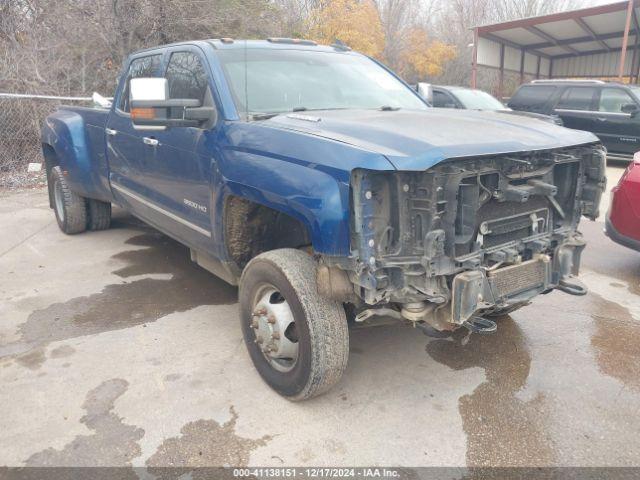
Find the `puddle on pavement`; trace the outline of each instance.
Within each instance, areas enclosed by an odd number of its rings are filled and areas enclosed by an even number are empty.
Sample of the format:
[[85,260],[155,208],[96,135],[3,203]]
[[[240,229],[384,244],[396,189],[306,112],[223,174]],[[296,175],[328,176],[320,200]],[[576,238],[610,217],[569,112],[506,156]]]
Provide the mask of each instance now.
[[[166,439],[146,462],[149,473],[155,475],[157,479],[170,478],[176,478],[191,471],[190,478],[211,478],[206,471],[191,470],[192,468],[230,465],[241,467],[248,465],[250,453],[258,447],[264,446],[273,438],[268,435],[258,439],[249,439],[238,436],[235,432],[238,415],[232,406],[230,409],[231,419],[221,425],[216,421],[203,419],[187,423],[181,428],[181,436]],[[227,474],[229,479],[234,478],[230,469]],[[168,471],[164,467],[168,466],[175,467]],[[222,471],[217,475],[225,475]],[[228,478],[224,476],[215,478]]]
[[16,357],[16,362],[24,367],[28,368],[32,370],[37,370],[46,360],[45,352],[43,348],[40,348],[31,350],[24,354],[20,355]]
[[591,339],[591,344],[594,348],[599,369],[606,375],[610,376],[636,389],[640,389],[640,324],[630,313],[627,309],[594,293],[590,293],[589,297],[591,305],[590,311],[595,324],[595,330]]
[[[44,355],[31,353],[52,342],[114,330],[123,329],[151,322],[174,312],[183,312],[202,305],[231,304],[237,302],[237,290],[190,261],[188,249],[177,242],[157,232],[149,230],[128,240],[126,244],[145,248],[120,252],[112,258],[126,265],[112,272],[124,279],[124,283],[108,285],[98,293],[87,296],[74,298],[66,302],[53,304],[44,309],[33,312],[19,328],[21,338],[18,342],[1,347],[5,355],[20,354],[18,361],[32,369],[38,368],[46,359]],[[129,277],[159,273],[172,275],[169,279],[146,278],[128,281]]]
[[435,360],[455,370],[463,370],[474,367],[485,369],[486,381],[477,387],[472,394],[459,398],[459,409],[467,439],[467,466],[524,466],[553,464],[553,447],[551,438],[544,429],[543,397],[537,397],[530,401],[522,401],[515,395],[525,386],[531,365],[531,357],[521,330],[509,316],[498,320],[498,332],[493,335],[472,335],[467,346],[456,340],[434,340],[427,344],[426,351]]
[[62,345],[52,350],[50,356],[52,358],[63,358],[74,354],[76,351],[74,348],[68,345]]
[[[100,467],[107,466],[114,467],[131,465],[131,460],[141,454],[141,449],[138,443],[145,433],[143,429],[123,423],[122,419],[113,412],[114,402],[125,393],[129,385],[127,380],[116,378],[104,382],[88,393],[82,406],[86,413],[79,421],[94,433],[88,435],[79,435],[60,450],[49,448],[30,456],[25,463],[27,467]],[[138,479],[133,470],[117,471],[124,478]],[[96,470],[96,474],[102,473]]]

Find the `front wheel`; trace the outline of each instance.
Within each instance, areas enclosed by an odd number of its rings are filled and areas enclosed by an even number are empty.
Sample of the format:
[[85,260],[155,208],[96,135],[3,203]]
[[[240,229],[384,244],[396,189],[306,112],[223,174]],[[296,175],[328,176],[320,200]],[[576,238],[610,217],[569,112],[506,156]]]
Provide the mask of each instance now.
[[307,253],[293,249],[281,249],[264,253],[252,259],[243,271],[239,289],[240,317],[244,339],[254,365],[267,384],[284,397],[295,401],[307,399],[327,391],[340,379],[346,367],[349,347],[348,329],[344,309],[340,303],[322,297],[318,294],[316,284],[316,263]]

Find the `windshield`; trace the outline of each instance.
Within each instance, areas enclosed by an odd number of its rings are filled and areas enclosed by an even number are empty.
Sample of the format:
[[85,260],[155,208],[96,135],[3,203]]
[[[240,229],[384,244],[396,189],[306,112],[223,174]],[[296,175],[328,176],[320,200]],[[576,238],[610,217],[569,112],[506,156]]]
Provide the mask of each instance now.
[[332,52],[315,52],[306,50],[239,49],[217,51],[239,112],[249,115],[309,110],[340,109],[397,109],[428,109],[427,105],[405,85],[384,69],[366,57]]
[[458,99],[464,106],[466,109],[485,110],[505,110],[506,108],[499,100],[487,93],[480,90],[462,89],[457,89],[452,91]]

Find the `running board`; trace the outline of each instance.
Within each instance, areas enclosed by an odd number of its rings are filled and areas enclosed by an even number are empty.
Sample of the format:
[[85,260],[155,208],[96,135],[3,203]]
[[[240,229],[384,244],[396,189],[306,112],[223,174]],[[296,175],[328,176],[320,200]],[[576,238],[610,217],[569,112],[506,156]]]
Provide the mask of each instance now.
[[190,254],[191,260],[201,267],[230,284],[237,287],[240,274],[235,272],[236,268],[235,266],[221,261],[208,255],[193,249],[190,249]]

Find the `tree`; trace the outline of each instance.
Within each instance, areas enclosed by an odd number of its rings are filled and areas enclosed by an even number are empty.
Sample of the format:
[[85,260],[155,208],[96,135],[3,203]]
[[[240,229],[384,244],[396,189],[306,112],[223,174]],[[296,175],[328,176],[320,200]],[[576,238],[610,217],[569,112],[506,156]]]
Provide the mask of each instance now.
[[445,64],[456,56],[456,51],[455,47],[436,40],[430,40],[429,36],[424,28],[414,27],[408,30],[406,37],[406,43],[400,55],[398,70],[401,75],[408,81],[417,81],[429,77],[436,77],[442,74],[443,70]]
[[330,44],[337,40],[342,41],[357,51],[376,58],[381,58],[384,50],[385,38],[379,14],[374,3],[370,0],[328,0],[325,4],[313,10],[310,17],[310,34],[320,42]]

